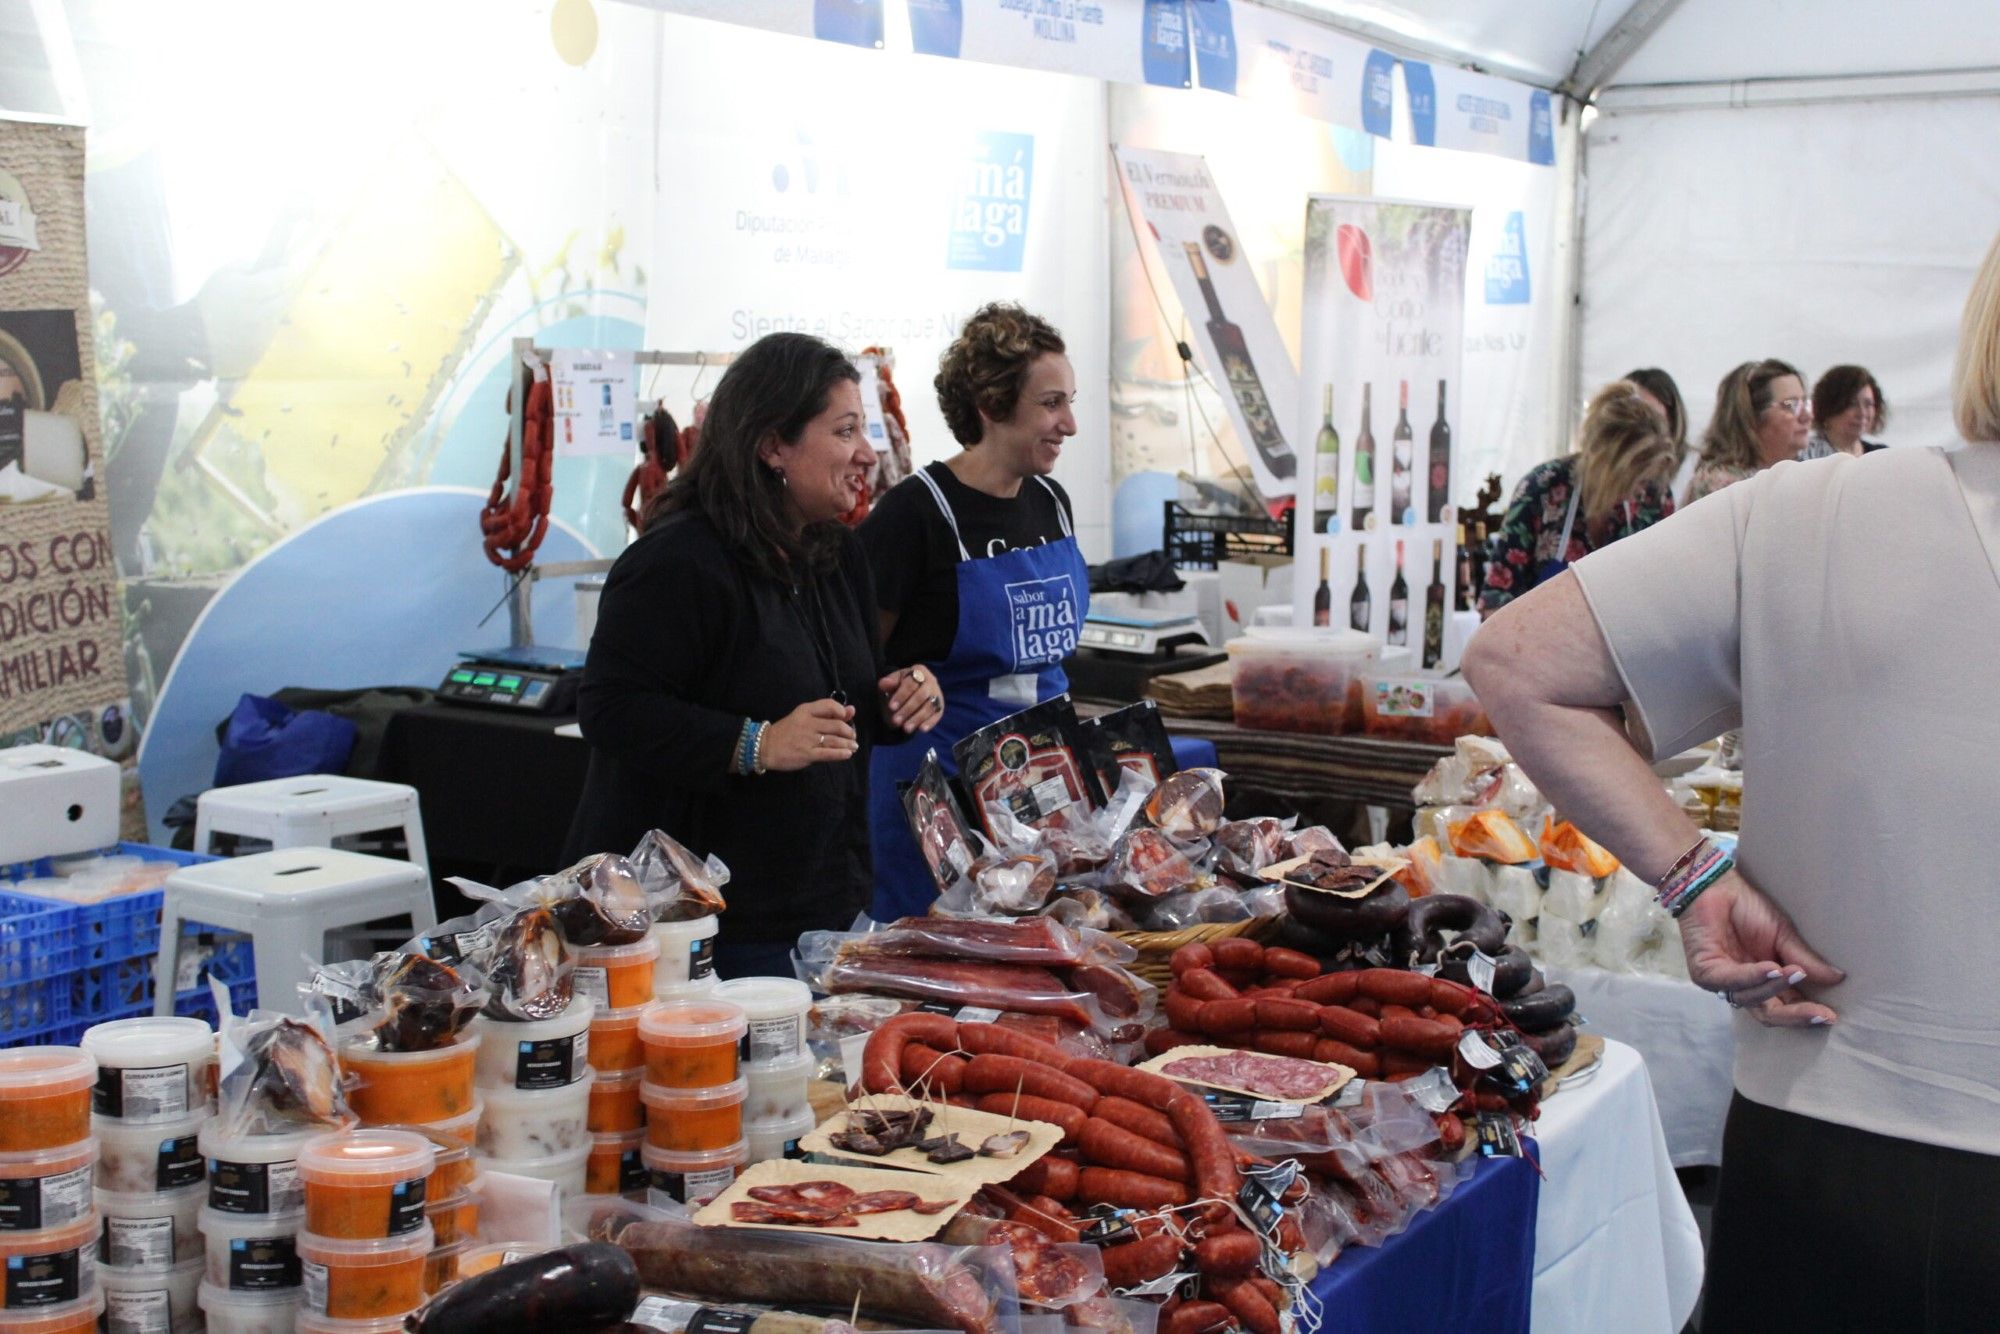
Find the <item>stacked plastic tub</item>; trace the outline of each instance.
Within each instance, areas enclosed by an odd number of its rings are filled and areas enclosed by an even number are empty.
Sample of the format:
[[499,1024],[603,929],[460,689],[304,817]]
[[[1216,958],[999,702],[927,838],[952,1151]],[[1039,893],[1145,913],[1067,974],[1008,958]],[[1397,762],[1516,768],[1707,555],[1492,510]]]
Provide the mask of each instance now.
[[304,1193],[297,1162],[306,1143],[327,1133],[320,1126],[279,1133],[229,1135],[218,1120],[204,1126],[198,1141],[208,1169],[206,1204],[201,1216],[208,1260],[199,1297],[211,1334],[285,1334],[292,1329],[301,1294],[301,1274],[296,1238],[303,1225]]
[[555,1017],[536,1021],[503,1020],[488,1013],[474,1025],[482,1037],[477,1068],[478,1091],[483,1108],[477,1127],[477,1157],[494,1170],[555,1182],[563,1201],[584,1194],[591,1139],[586,1127],[594,1073],[590,1064],[592,1022],[599,1009],[590,996],[574,990],[569,1005]]
[[364,1129],[317,1136],[301,1147],[297,1163],[304,1196],[304,1226],[297,1239],[301,1294],[299,1329],[320,1322],[391,1322],[416,1310],[426,1298],[425,1279],[437,1243],[429,1219],[429,1182],[436,1167],[436,1151],[430,1138],[410,1131]]
[[7,1188],[0,1206],[0,1280],[6,1284],[0,1303],[0,1334],[81,1334],[96,1329],[103,1302],[96,1276],[99,1225],[91,1194],[95,1153],[91,1109],[97,1071],[92,1056],[76,1047],[47,1046],[0,1051],[0,1183]]
[[661,1000],[684,999],[710,994],[718,982],[714,968],[714,946],[720,923],[713,914],[691,919],[655,923],[650,933],[660,948],[655,970],[653,996]]
[[137,1017],[97,1024],[82,1035],[81,1048],[93,1058],[98,1073],[93,1092],[94,1130],[101,1151],[94,1198],[102,1222],[98,1255],[107,1329],[183,1332],[203,1327],[197,1297],[205,1273],[203,1221],[206,1169],[198,1137],[215,1112],[216,1036],[206,1021],[197,1018]]
[[808,1100],[808,1083],[815,1062],[805,1039],[812,993],[804,983],[786,977],[749,977],[720,982],[712,997],[738,1006],[745,1014],[746,1032],[742,1042],[742,1071],[746,1086],[743,1126],[748,1162],[799,1156],[797,1141],[817,1124]]
[[726,1001],[699,998],[655,1002],[643,1012],[637,1029],[645,1060],[639,1095],[645,1111],[646,1139],[641,1155],[647,1174],[649,1200],[696,1204],[710,1200],[727,1188],[748,1161],[742,1115],[749,1085],[741,1073],[741,1051],[748,1028],[743,1009]]

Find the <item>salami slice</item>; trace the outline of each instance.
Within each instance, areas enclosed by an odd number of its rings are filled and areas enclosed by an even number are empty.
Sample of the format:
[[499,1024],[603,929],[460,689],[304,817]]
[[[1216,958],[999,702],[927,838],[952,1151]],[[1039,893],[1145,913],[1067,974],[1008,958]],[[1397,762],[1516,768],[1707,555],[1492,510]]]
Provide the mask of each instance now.
[[1218,1056],[1187,1057],[1164,1064],[1160,1072],[1172,1078],[1247,1090],[1279,1101],[1311,1101],[1322,1095],[1334,1078],[1333,1072],[1325,1064],[1257,1053],[1240,1051]]

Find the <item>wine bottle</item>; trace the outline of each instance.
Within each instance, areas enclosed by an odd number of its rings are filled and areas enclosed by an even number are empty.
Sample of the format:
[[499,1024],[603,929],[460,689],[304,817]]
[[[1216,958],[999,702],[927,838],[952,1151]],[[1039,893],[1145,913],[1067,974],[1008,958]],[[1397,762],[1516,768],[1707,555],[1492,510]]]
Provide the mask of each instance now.
[[1333,385],[1327,384],[1323,389],[1323,422],[1316,439],[1315,514],[1315,532],[1326,533],[1338,531],[1338,475],[1340,460],[1340,442],[1333,416]]
[[1272,475],[1283,480],[1296,474],[1296,459],[1284,438],[1252,360],[1241,329],[1224,315],[1199,242],[1183,244],[1208,308],[1207,329],[1254,446]]
[[1411,504],[1413,456],[1413,432],[1408,419],[1408,381],[1401,381],[1399,417],[1392,435],[1392,467],[1390,517],[1391,523],[1401,523]]
[[1446,382],[1441,379],[1438,383],[1438,402],[1437,415],[1430,433],[1427,502],[1428,520],[1433,523],[1441,522],[1449,503],[1450,476],[1451,434],[1446,418]]
[[1329,578],[1330,549],[1323,545],[1319,553],[1319,581],[1314,595],[1313,610],[1313,623],[1315,627],[1328,627],[1330,623],[1331,597]]
[[1456,607],[1459,611],[1472,610],[1476,596],[1475,585],[1473,580],[1474,554],[1467,542],[1467,526],[1460,522],[1456,530],[1457,552],[1457,574]]
[[1376,448],[1371,426],[1371,409],[1372,387],[1364,382],[1360,429],[1355,450],[1354,471],[1354,524],[1357,531],[1366,531],[1374,509],[1376,488],[1374,472]]
[[1407,645],[1408,590],[1404,572],[1404,543],[1399,540],[1396,544],[1396,573],[1390,589],[1387,642],[1392,645]]
[[1422,666],[1427,669],[1435,668],[1441,660],[1445,610],[1446,592],[1442,578],[1442,538],[1433,542],[1433,577],[1426,592],[1426,613],[1422,650]]
[[1365,573],[1366,557],[1366,546],[1357,545],[1357,580],[1350,597],[1350,628],[1365,633],[1369,631],[1372,617],[1372,600]]

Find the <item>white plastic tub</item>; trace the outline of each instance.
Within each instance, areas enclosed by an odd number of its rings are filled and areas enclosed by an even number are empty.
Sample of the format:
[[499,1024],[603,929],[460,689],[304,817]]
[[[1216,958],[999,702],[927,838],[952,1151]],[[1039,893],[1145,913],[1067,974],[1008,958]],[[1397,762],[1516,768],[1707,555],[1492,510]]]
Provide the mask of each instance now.
[[79,1045],[96,1060],[99,1079],[93,1093],[93,1110],[98,1116],[127,1123],[171,1122],[214,1110],[216,1034],[203,1019],[177,1017],[138,1017],[97,1024],[84,1032]]
[[477,1082],[490,1105],[492,1093],[505,1089],[542,1090],[564,1087],[581,1079],[588,1068],[589,1028],[597,1006],[587,995],[576,993],[562,1014],[548,1020],[518,1022],[481,1017],[476,1024],[482,1036],[475,1072]]
[[208,1189],[207,1204],[219,1212],[243,1215],[291,1214],[303,1208],[304,1196],[296,1162],[299,1149],[311,1139],[327,1132],[322,1128],[310,1128],[283,1134],[229,1136],[222,1133],[217,1122],[211,1122],[200,1130],[197,1143],[207,1163]]
[[749,977],[726,980],[715,986],[712,997],[738,1005],[744,1012],[748,1027],[745,1042],[744,1065],[752,1067],[796,1060],[806,1049],[806,1022],[811,1003],[811,989],[795,979],[775,977]]
[[477,1145],[480,1154],[497,1159],[536,1158],[564,1154],[589,1145],[588,1110],[595,1073],[586,1067],[580,1081],[558,1088],[542,1089],[489,1088],[485,1093],[486,1109],[479,1127]]
[[1242,637],[1229,642],[1233,715],[1238,727],[1339,736],[1359,729],[1361,717],[1356,679],[1379,656],[1380,642],[1365,634],[1343,630],[1254,627]]
[[297,1290],[301,1279],[295,1239],[303,1223],[303,1213],[274,1216],[246,1216],[226,1214],[204,1208],[199,1222],[205,1240],[206,1280],[213,1287],[234,1291]]
[[660,943],[661,951],[655,967],[655,994],[662,999],[669,995],[660,988],[706,982],[714,977],[714,943],[720,925],[714,914],[689,920],[655,923],[650,935]]
[[749,1163],[755,1163],[775,1159],[804,1157],[798,1148],[798,1141],[813,1130],[818,1123],[816,1116],[808,1106],[801,1112],[781,1117],[746,1121],[744,1131]]
[[558,1189],[558,1205],[583,1196],[587,1186],[588,1164],[593,1145],[591,1136],[585,1135],[584,1142],[574,1149],[564,1153],[534,1158],[488,1159],[485,1165],[492,1171],[554,1182]]
[[200,1285],[197,1301],[205,1314],[208,1334],[293,1334],[301,1295],[297,1288],[266,1291],[234,1291],[205,1282]]
[[198,1132],[207,1119],[206,1113],[171,1122],[132,1124],[93,1117],[92,1128],[100,1150],[95,1184],[98,1189],[120,1194],[138,1194],[183,1188],[205,1181],[206,1165],[199,1147]]
[[204,1261],[197,1248],[191,1258],[163,1271],[130,1271],[101,1265],[97,1277],[105,1298],[104,1328],[108,1331],[135,1331],[151,1334],[185,1334],[202,1329],[202,1317],[198,1305],[198,1291],[202,1285]]
[[810,1112],[808,1093],[810,1076],[817,1060],[809,1050],[804,1050],[789,1060],[743,1067],[743,1076],[749,1089],[743,1113],[746,1120],[768,1121]]
[[127,1194],[99,1191],[94,1198],[102,1221],[100,1260],[106,1266],[119,1269],[159,1271],[174,1268],[201,1257],[203,1247],[199,1218],[207,1191],[199,1184],[172,1191]]

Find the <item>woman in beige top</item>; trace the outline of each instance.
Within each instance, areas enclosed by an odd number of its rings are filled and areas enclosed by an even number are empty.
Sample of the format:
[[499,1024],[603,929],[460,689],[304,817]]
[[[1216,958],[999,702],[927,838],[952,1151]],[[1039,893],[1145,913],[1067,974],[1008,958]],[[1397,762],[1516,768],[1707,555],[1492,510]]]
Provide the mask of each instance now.
[[1961,450],[1910,449],[1776,466],[1590,557],[1496,615],[1468,645],[1463,669],[1517,759],[1557,806],[1672,900],[1704,855],[1698,832],[1653,776],[1647,761],[1741,725],[1749,742],[1738,862],[1685,905],[1680,925],[1692,980],[1737,1005],[1735,1095],[1728,1123],[1702,1330],[1992,1329],[1991,1278],[2000,1268],[2000,1013],[1995,994],[1995,755],[2000,753],[2000,707],[1992,688],[2000,655],[2000,241],[1987,254],[1966,309],[1952,388]]
[[1740,364],[1719,382],[1715,407],[1703,439],[1699,465],[1692,477],[1684,503],[1689,504],[1780,461],[1794,459],[1808,442],[1812,406],[1799,371],[1777,358]]

